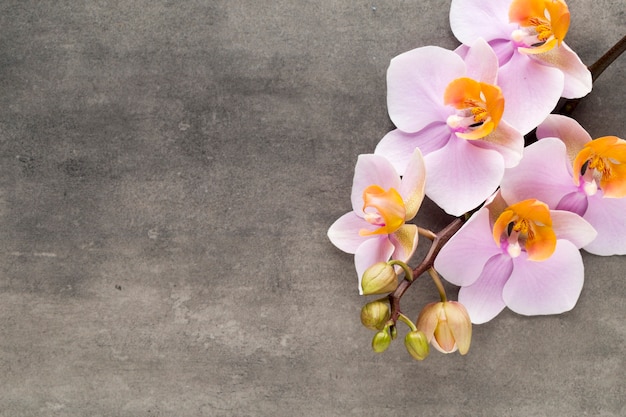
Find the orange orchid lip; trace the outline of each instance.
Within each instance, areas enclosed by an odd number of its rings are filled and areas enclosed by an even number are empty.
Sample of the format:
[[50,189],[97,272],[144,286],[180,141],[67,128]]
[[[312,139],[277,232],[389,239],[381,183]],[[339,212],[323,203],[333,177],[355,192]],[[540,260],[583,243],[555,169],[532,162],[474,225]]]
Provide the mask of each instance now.
[[509,16],[510,22],[519,24],[521,28],[513,33],[513,39],[520,44],[520,51],[530,54],[536,54],[546,52],[561,44],[569,28],[570,20],[570,15],[567,4],[562,0],[514,0],[511,4],[509,10]]
[[380,227],[373,231],[364,229],[360,230],[360,235],[365,236],[379,234],[390,234],[398,230],[405,222],[406,209],[402,198],[398,191],[393,188],[386,190],[377,185],[371,185],[364,190],[363,195],[364,204],[363,208],[365,220],[371,224]]
[[452,106],[457,109],[457,114],[449,117],[447,123],[455,132],[458,137],[471,140],[483,138],[495,130],[504,112],[504,99],[501,89],[494,85],[476,81],[466,77],[454,79],[447,87],[444,94],[444,104]]
[[554,253],[556,246],[556,236],[552,227],[552,222],[548,206],[544,203],[535,199],[529,199],[509,206],[499,216],[494,224],[493,233],[494,239],[499,246],[503,243],[507,245],[507,249],[512,256],[516,256],[520,253],[508,249],[523,246],[527,253],[530,260],[539,261],[547,259]]
[[605,197],[614,198],[619,198],[626,197],[626,141],[614,136],[605,136],[586,143],[584,147],[579,152],[573,162],[574,182],[578,187],[582,178],[585,183],[590,183],[599,182],[599,186],[602,190]]

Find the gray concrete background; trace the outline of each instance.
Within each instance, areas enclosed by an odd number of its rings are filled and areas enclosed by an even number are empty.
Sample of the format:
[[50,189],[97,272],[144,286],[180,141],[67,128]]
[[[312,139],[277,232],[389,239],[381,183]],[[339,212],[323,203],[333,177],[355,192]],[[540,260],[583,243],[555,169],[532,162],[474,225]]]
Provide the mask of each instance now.
[[[452,48],[458,46],[448,27],[448,1],[254,1],[250,0],[176,1],[46,1],[4,0],[0,6],[0,416],[551,416],[626,416],[624,377],[626,344],[625,257],[602,258],[584,254],[587,281],[576,309],[561,316],[525,318],[507,311],[488,324],[475,327],[472,347],[468,356],[433,354],[421,364],[407,356],[400,340],[381,356],[370,351],[371,332],[360,326],[359,311],[366,298],[357,295],[352,257],[335,249],[326,238],[327,226],[350,208],[349,193],[356,155],[372,152],[379,139],[392,127],[386,113],[384,74],[391,57],[415,47],[431,44]],[[571,0],[572,23],[567,41],[589,65],[626,32],[622,0]],[[624,137],[624,57],[602,76],[574,115],[594,137],[611,134]],[[404,301],[405,311],[414,318],[422,303],[437,297],[434,288],[424,279]],[[427,201],[418,217],[420,224],[437,230],[450,220]]]

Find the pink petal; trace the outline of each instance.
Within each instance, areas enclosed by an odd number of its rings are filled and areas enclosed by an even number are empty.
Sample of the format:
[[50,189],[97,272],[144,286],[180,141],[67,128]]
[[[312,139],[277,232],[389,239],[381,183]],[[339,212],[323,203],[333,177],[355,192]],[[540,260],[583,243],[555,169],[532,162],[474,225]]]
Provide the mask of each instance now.
[[534,198],[544,202],[551,208],[555,208],[563,196],[572,192],[579,192],[574,183],[568,169],[570,163],[566,155],[565,145],[558,139],[551,138],[538,141],[526,147],[524,151],[524,155],[518,165],[505,171],[501,184],[502,197],[510,204],[527,199]]
[[383,156],[391,162],[399,175],[403,175],[407,165],[413,152],[417,146],[418,138],[419,133],[406,133],[396,129],[386,134],[377,145],[375,149],[375,154]]
[[[576,156],[586,143],[592,140],[588,132],[574,119],[561,115],[550,114],[537,128],[537,138],[541,139],[549,137],[558,138],[565,144],[569,161],[573,161]],[[571,162],[568,162],[568,166],[571,166]]]
[[583,248],[590,253],[603,256],[616,255],[626,255],[626,198],[604,198],[598,193],[588,199],[589,205],[584,217],[596,230],[598,234],[597,238],[592,242]]
[[472,142],[476,146],[486,149],[491,149],[496,151],[501,154],[504,159],[505,167],[512,167],[518,164],[522,157],[524,146],[524,138],[519,132],[502,119],[495,130],[486,137]]
[[345,214],[335,221],[330,227],[328,231],[328,236],[330,240],[336,247],[345,252],[354,254],[359,246],[365,241],[372,238],[371,236],[361,236],[358,232],[362,229],[366,229],[370,231],[376,230],[378,226],[372,225],[362,218],[357,215],[354,211]]
[[467,72],[466,76],[480,82],[491,84],[496,84],[497,80],[497,75],[499,66],[498,59],[493,50],[485,40],[481,38],[479,38],[473,42],[463,58],[467,68]]
[[545,261],[539,262],[529,261],[525,253],[514,259],[514,267],[511,275],[503,290],[503,298],[507,306],[518,314],[533,315],[559,314],[570,310],[574,307],[582,290],[584,279],[584,267],[580,253],[573,243],[558,239],[554,254]]
[[570,240],[578,249],[592,242],[597,237],[597,232],[589,222],[577,214],[571,212],[558,210],[551,210],[552,227],[558,239]]
[[588,94],[592,88],[592,80],[591,73],[575,52],[564,43],[558,47],[554,48],[549,51],[542,54],[531,56],[535,59],[549,66],[557,68],[563,72],[565,78],[563,91],[561,95],[566,98],[579,98]]
[[393,165],[399,175],[403,175],[410,158],[416,147],[419,147],[423,155],[427,154],[444,146],[451,137],[452,133],[445,122],[436,122],[415,133],[406,133],[398,129],[393,130],[386,134],[378,144],[375,149],[375,153],[386,157]]
[[498,254],[489,259],[476,282],[469,286],[462,287],[459,292],[459,302],[465,306],[473,324],[481,324],[489,321],[498,315],[505,308],[505,303],[502,297],[502,291],[513,269],[513,264],[512,260],[508,255],[502,254]]
[[394,259],[399,260],[404,262],[408,262],[417,248],[419,235],[417,226],[413,224],[406,224],[402,226],[395,232],[389,236],[389,239],[395,248],[394,253],[390,256]]
[[509,23],[508,12],[510,2],[501,0],[452,0],[450,10],[450,26],[456,38],[461,42],[465,44],[471,44],[478,38],[482,38],[489,42],[496,39],[509,39],[512,32],[517,26]]
[[453,113],[454,109],[443,104],[443,100],[445,89],[451,81],[465,75],[465,65],[460,57],[453,52],[439,47],[431,46],[426,46],[406,52],[392,59],[387,72],[387,100],[389,116],[397,128],[405,132],[414,133],[435,122],[445,121],[449,115]]
[[459,216],[475,208],[485,201],[497,188],[504,172],[504,161],[501,155],[496,151],[475,146],[469,141],[456,138],[452,138],[445,147],[424,157],[428,178],[426,185],[426,195],[450,215]]
[[389,240],[387,235],[371,238],[363,242],[358,248],[355,254],[355,265],[358,276],[358,283],[359,293],[363,295],[361,284],[362,277],[365,270],[377,262],[385,262],[389,260],[395,248],[391,241]]
[[361,154],[358,158],[355,168],[351,197],[352,205],[353,209],[357,215],[363,216],[363,193],[366,188],[372,185],[377,185],[386,190],[393,187],[398,190],[400,186],[400,178],[390,162],[384,157],[380,155],[370,154]]
[[588,206],[588,199],[585,193],[579,191],[575,191],[564,195],[558,203],[555,208],[557,210],[562,210],[572,212],[582,217],[587,210]]
[[529,132],[545,119],[554,108],[560,98],[563,87],[564,77],[562,72],[555,68],[543,65],[523,54],[515,52],[509,62],[502,66],[498,74],[498,84],[501,88],[505,99],[505,109],[502,118],[524,135]]
[[499,65],[501,66],[507,63],[512,58],[513,54],[517,52],[517,48],[514,43],[507,39],[497,39],[495,40],[489,41],[489,45],[491,46],[495,53],[498,59]]
[[406,208],[406,215],[405,220],[410,220],[414,218],[418,211],[424,197],[426,176],[425,165],[420,149],[416,148],[413,152],[403,177],[398,191],[402,197]]
[[467,286],[473,284],[479,277],[485,265],[489,259],[501,251],[493,239],[488,209],[482,208],[474,214],[452,238],[446,243],[437,256],[434,263],[435,268],[448,282],[460,286]]

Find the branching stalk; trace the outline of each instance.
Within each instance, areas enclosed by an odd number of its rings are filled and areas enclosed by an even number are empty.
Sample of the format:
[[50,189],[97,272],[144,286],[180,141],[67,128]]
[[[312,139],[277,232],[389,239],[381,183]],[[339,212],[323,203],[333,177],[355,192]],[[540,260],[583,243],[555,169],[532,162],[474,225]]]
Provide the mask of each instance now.
[[395,323],[401,313],[400,306],[400,300],[404,294],[415,280],[418,277],[433,267],[434,261],[439,252],[445,243],[460,229],[464,222],[463,218],[457,218],[437,233],[436,233],[429,250],[422,262],[412,271],[412,276],[409,278],[406,277],[398,286],[394,292],[389,295],[389,299],[391,307],[391,320]]

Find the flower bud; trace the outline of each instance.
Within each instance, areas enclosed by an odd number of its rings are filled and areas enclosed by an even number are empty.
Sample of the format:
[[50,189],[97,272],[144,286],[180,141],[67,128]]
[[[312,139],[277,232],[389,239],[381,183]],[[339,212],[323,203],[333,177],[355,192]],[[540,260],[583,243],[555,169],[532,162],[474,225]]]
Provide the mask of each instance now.
[[419,330],[408,332],[405,338],[405,346],[410,355],[415,359],[420,361],[426,358],[429,354],[429,343],[427,338],[425,334]]
[[361,321],[364,326],[372,330],[382,330],[391,317],[390,307],[386,298],[366,303],[361,310]]
[[424,332],[429,342],[438,350],[444,353],[450,353],[457,350],[463,355],[467,353],[470,347],[472,330],[469,315],[463,305],[457,302],[443,302],[431,303],[424,307],[417,320],[417,328]]
[[390,344],[392,339],[387,327],[375,334],[372,340],[372,347],[375,352],[378,353],[384,352],[388,348]]
[[395,271],[394,267],[385,262],[378,262],[368,268],[364,273],[361,282],[362,291],[364,295],[381,294],[388,293],[396,289],[398,285],[397,275]]

